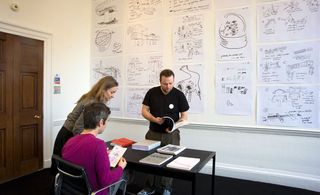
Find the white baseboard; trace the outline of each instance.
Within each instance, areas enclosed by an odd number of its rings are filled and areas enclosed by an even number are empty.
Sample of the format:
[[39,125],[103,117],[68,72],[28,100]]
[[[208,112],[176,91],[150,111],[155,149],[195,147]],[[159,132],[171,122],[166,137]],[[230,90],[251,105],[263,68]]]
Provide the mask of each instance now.
[[[313,191],[320,192],[320,176],[314,175],[309,175],[303,174],[296,172],[286,172],[278,170],[266,169],[259,168],[253,167],[248,167],[229,164],[220,163],[216,163],[215,171],[215,175],[220,176],[248,180],[266,183],[268,183],[286,186],[304,189]],[[212,174],[212,160],[205,165],[205,167],[199,172],[206,174]]]
[[48,160],[44,160],[43,168],[47,168],[51,167],[51,159],[46,159]]

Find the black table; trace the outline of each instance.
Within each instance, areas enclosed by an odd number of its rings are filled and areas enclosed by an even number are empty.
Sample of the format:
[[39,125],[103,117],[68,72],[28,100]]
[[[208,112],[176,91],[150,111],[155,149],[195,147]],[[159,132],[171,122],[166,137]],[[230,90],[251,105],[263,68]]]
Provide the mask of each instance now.
[[[130,147],[129,146],[126,152],[125,151],[124,157],[127,162],[127,169],[138,171],[155,175],[163,176],[180,179],[190,181],[192,182],[192,194],[195,195],[196,193],[197,179],[197,175],[200,171],[211,158],[212,160],[212,165],[211,194],[214,195],[214,186],[215,164],[215,152],[201,150],[191,149],[188,148],[183,151],[165,163],[161,165],[150,165],[138,162],[139,160],[155,152],[156,152],[156,148],[150,151],[145,151],[135,150]],[[189,171],[170,168],[166,167],[167,164],[177,158],[178,156],[191,157],[196,158],[200,158],[200,162]],[[107,146],[110,147],[109,142],[107,142]]]

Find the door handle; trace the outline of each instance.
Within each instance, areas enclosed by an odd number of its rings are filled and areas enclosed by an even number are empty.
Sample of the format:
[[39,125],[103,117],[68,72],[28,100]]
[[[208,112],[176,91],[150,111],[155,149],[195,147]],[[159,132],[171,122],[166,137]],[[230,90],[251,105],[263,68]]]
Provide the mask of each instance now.
[[40,119],[42,117],[39,115],[34,115],[35,120],[36,119]]

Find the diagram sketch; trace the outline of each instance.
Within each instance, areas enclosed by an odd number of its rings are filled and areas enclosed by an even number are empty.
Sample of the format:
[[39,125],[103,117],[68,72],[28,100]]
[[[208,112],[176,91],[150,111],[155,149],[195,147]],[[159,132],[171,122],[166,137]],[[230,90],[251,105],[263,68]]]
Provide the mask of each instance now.
[[217,11],[216,32],[216,48],[218,60],[241,60],[250,59],[251,55],[251,40],[250,33],[252,30],[252,22],[251,13],[248,7],[243,8],[231,10]]
[[153,18],[157,18],[161,17],[162,9],[162,0],[128,0],[128,19],[129,21],[133,21],[137,20]]
[[310,128],[316,128],[320,125],[318,120],[319,114],[319,87],[289,87],[276,86],[272,87],[258,87],[258,98],[257,123],[261,125],[282,126],[291,126],[305,128],[305,127]]
[[125,117],[132,118],[142,118],[141,112],[141,108],[144,97],[147,92],[149,88],[127,88],[126,101],[126,108]]
[[153,22],[148,22],[133,24],[128,26],[127,29],[126,33],[127,47],[127,51],[132,53],[143,52],[160,52],[162,48],[162,32],[161,25],[159,25],[159,21],[151,21]]
[[149,54],[145,55],[140,55],[128,56],[127,59],[126,67],[127,71],[127,85],[132,86],[154,86],[159,84],[159,79],[158,79],[160,72],[163,68],[162,55],[158,54],[159,55],[153,54]]
[[175,87],[184,93],[186,97],[190,107],[189,113],[202,113],[203,111],[203,106],[204,102],[203,97],[203,77],[203,65],[201,64],[194,64],[190,65],[177,65],[175,69]]
[[95,83],[101,78],[105,76],[111,76],[115,78],[121,86],[122,80],[122,58],[120,57],[115,57],[113,58],[94,58],[92,61],[92,70],[91,68],[92,74],[91,73],[92,76],[91,83]]
[[286,44],[283,44],[259,46],[258,51],[258,78],[259,82],[266,83],[315,83],[319,82],[319,76],[320,72],[319,68],[320,54],[319,46],[320,42],[318,41],[316,42],[310,42]]
[[168,13],[172,15],[189,13],[192,12],[198,11],[209,10],[211,7],[211,0],[179,0],[181,1],[173,0],[168,0]]
[[220,114],[233,115],[250,115],[253,104],[252,90],[251,69],[251,64],[248,62],[241,62],[243,63],[235,62],[230,63],[218,63],[216,67],[216,112]]
[[318,20],[320,17],[320,12],[319,8],[320,4],[320,0],[289,0],[291,1],[279,2],[275,2],[266,4],[262,4],[257,7],[258,19],[257,17],[258,33],[258,40],[261,42],[278,41],[297,40],[301,39],[320,38],[320,27],[318,24]]
[[204,32],[203,15],[186,15],[188,16],[179,17],[174,20],[173,31],[173,55],[176,62],[191,61],[203,61],[203,48]]
[[120,86],[117,91],[114,95],[114,99],[113,97],[110,101],[108,101],[107,105],[110,109],[112,113],[111,116],[112,117],[122,117],[123,115],[123,111],[122,106],[123,88]]
[[94,33],[93,34],[93,42],[92,47],[93,45],[92,55],[95,57],[103,57],[113,55],[118,55],[123,53],[123,28],[120,26],[116,27],[106,28],[99,29],[96,29]]
[[92,13],[93,17],[92,16],[93,23],[93,27],[95,28],[99,28],[108,26],[116,24],[123,24],[123,20],[124,4],[123,0],[96,0],[98,1],[93,1],[93,9]]
[[241,15],[233,13],[229,13],[225,15],[224,16],[225,20],[221,25],[218,32],[219,33],[220,41],[220,45],[228,49],[239,49],[244,47],[248,44],[247,43],[246,24],[244,19]]

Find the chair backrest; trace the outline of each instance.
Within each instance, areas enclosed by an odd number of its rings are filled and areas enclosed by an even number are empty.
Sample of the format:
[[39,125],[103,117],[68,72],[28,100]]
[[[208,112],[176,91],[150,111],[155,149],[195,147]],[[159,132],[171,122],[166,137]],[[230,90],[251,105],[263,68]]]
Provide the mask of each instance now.
[[56,178],[54,190],[56,195],[64,194],[73,195],[87,195],[92,193],[92,190],[85,171],[83,167],[77,165],[62,159],[62,158],[57,155],[53,155],[53,159],[56,161],[58,172]]

